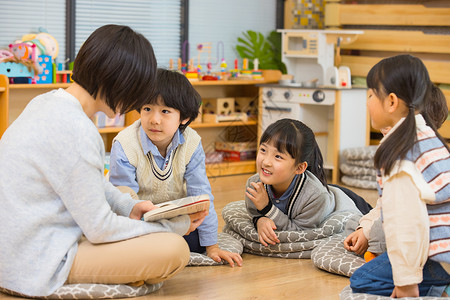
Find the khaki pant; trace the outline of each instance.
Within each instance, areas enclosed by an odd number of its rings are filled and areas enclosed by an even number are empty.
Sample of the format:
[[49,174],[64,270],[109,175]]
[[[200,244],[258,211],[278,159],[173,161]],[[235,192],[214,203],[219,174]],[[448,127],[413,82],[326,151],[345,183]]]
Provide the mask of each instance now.
[[131,195],[132,199],[138,200],[139,199],[138,196],[134,190],[127,186],[117,186],[116,188],[123,193],[127,193]]
[[77,253],[68,278],[66,283],[70,284],[79,283],[127,284],[140,285],[145,283],[152,284],[160,282],[170,278],[182,270],[187,265],[190,255],[189,248],[184,238],[174,233],[154,233],[118,242],[99,244],[93,244],[84,238],[80,240]]
[[100,244],[92,244],[84,238],[79,243],[78,250],[67,281],[68,284],[83,283],[124,284],[128,284],[139,285],[145,283],[152,284],[160,282],[172,277],[183,269],[187,264],[189,260],[189,248],[183,237],[173,233],[155,233],[119,242]]

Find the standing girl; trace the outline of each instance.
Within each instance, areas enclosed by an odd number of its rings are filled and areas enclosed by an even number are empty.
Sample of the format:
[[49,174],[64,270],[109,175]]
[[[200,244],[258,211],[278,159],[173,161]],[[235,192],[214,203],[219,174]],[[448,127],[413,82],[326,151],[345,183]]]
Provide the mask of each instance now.
[[430,117],[427,109],[441,94],[436,86],[431,82],[426,68],[420,59],[409,55],[400,55],[382,60],[371,69],[367,77],[368,93],[367,104],[373,128],[387,132],[382,140],[374,158],[375,166],[379,171],[378,179],[380,195],[381,214],[386,241],[387,251],[359,268],[350,279],[352,290],[356,292],[382,295],[395,297],[441,296],[450,281],[450,164],[449,149],[446,143],[436,130],[434,121]]
[[341,202],[343,210],[351,210],[359,213],[352,200],[339,188],[327,185],[326,178],[323,168],[323,158],[311,129],[300,121],[291,119],[282,119],[270,125],[262,135],[256,161],[258,173],[249,178],[246,188],[246,207],[257,229],[260,242],[265,246],[279,242],[274,230],[300,230],[316,228],[335,210],[337,200]]

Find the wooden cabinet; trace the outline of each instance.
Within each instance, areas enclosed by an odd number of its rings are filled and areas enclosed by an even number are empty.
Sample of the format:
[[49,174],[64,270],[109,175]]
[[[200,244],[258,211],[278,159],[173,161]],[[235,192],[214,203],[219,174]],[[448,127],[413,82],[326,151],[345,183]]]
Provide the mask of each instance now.
[[[214,151],[215,141],[230,141],[231,134],[231,141],[240,141],[241,136],[256,142],[258,138],[258,124],[257,120],[249,120],[247,121],[237,121],[213,123],[198,123],[190,125],[201,135],[205,153],[209,153]],[[221,82],[197,82],[193,84],[203,99],[214,98],[237,97],[244,97],[251,98],[257,110],[258,103],[259,89],[255,84],[259,81],[231,81]],[[255,160],[246,160],[246,161],[214,163],[206,165],[206,170],[209,177],[239,174],[250,173],[255,173],[256,169]]]
[[[365,78],[369,70],[382,59],[391,56],[407,53],[420,58],[429,72],[430,80],[440,87],[446,97],[447,105],[450,109],[450,35],[446,33],[450,24],[450,8],[447,1],[440,0],[433,1],[433,5],[425,5],[424,1],[390,1],[402,3],[395,4],[385,3],[389,1],[337,1],[327,1],[325,8],[325,27],[332,29],[340,28],[364,31],[353,43],[341,43],[340,62],[351,69],[351,73],[353,77]],[[450,118],[447,119],[439,130],[440,134],[450,141]],[[371,144],[378,144],[383,135],[377,130],[371,128]]]
[[[19,84],[9,85],[7,76],[0,75],[0,137],[12,121],[16,119],[31,99],[38,95],[57,88],[66,88],[70,84]],[[253,99],[258,106],[259,89],[256,85],[262,83],[267,83],[277,81],[281,73],[277,72],[268,75],[265,81],[241,80],[219,81],[201,81],[192,83],[203,99],[209,98],[232,97],[247,97]],[[242,134],[253,135],[256,142],[260,133],[258,126],[258,120],[249,120],[247,121],[237,121],[213,123],[194,123],[190,125],[193,128],[200,134],[205,152],[209,153],[214,151],[214,142],[223,140],[226,134],[233,133],[236,137]],[[207,173],[210,177],[249,173],[252,173],[256,171],[254,159],[249,161],[229,162],[216,163],[207,165]],[[109,127],[98,129],[104,140],[107,151],[110,149],[112,141],[116,134],[124,128],[124,127]],[[131,112],[125,115],[125,127],[132,123],[139,118],[138,112]]]
[[9,94],[9,81],[8,77],[4,75],[0,75],[0,138],[8,126],[8,120]]

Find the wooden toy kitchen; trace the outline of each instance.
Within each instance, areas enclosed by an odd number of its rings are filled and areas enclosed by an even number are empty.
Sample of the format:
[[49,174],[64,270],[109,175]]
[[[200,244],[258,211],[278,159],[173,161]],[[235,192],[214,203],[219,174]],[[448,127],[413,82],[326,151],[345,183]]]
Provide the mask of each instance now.
[[369,145],[369,132],[370,126],[368,114],[366,108],[366,89],[352,87],[349,67],[342,66],[338,68],[335,65],[335,47],[337,48],[336,65],[339,65],[339,46],[343,43],[351,43],[363,31],[349,30],[293,30],[279,30],[282,35],[282,60],[286,65],[288,72],[293,75],[294,79],[282,80],[277,84],[262,84],[260,93],[259,112],[260,135],[268,125],[282,118],[298,119],[308,125],[314,132],[324,159],[324,166],[331,174],[331,182],[336,184],[339,180],[339,165],[340,155],[344,149]]

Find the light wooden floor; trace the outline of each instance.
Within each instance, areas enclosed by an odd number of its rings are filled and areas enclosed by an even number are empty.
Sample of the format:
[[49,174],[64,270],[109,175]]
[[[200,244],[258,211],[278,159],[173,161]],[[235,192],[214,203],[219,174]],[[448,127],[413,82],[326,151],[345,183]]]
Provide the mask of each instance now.
[[[135,299],[184,299],[261,299],[299,299],[318,300],[339,299],[339,293],[349,282],[348,278],[323,271],[316,268],[309,259],[292,259],[272,258],[243,254],[243,267],[230,268],[228,265],[207,267],[186,267],[182,272],[166,282],[160,290],[152,294]],[[239,175],[211,179],[212,190],[215,197],[215,206],[219,219],[219,233],[225,223],[221,216],[221,211],[227,203],[243,199],[245,183],[249,175]],[[351,188],[374,206],[376,199],[376,191]],[[0,299],[18,299],[0,293]]]
[[[149,296],[141,297],[147,299],[301,299],[316,300],[339,299],[339,293],[349,282],[347,277],[336,275],[317,269],[309,259],[291,259],[273,258],[243,254],[243,267],[230,268],[228,265],[207,267],[188,267],[175,277],[165,282],[161,290]],[[225,177],[211,178],[212,191],[215,198],[215,206],[219,219],[219,233],[224,224],[221,214],[223,207],[229,202],[243,199],[245,184],[249,175],[238,175]],[[376,190],[366,190],[350,188],[364,198],[374,207],[377,196]]]

